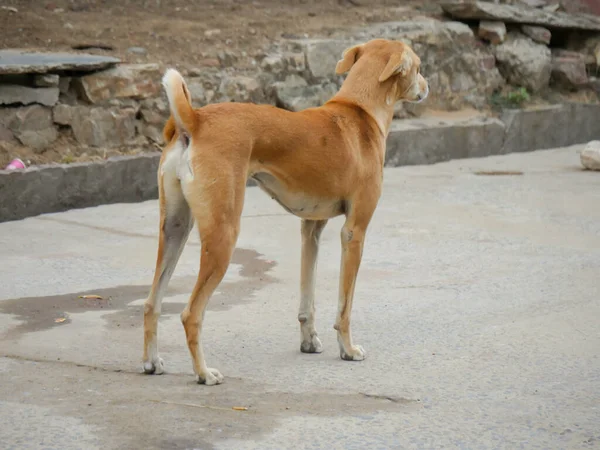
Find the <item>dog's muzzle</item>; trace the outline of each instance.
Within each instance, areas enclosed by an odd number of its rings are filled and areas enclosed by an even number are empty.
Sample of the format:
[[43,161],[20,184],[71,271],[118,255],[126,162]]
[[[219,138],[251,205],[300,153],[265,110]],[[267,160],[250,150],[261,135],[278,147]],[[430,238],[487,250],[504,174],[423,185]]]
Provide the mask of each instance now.
[[429,86],[428,83],[426,89],[424,93],[420,93],[417,95],[417,99],[415,102],[415,103],[419,103],[423,101],[428,97],[429,91]]

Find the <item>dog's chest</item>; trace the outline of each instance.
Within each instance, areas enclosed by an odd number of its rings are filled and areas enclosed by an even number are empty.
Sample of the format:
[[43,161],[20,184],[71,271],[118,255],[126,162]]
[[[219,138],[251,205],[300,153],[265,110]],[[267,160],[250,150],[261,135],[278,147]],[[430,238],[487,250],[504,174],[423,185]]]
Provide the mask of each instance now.
[[336,199],[327,199],[317,198],[301,193],[291,192],[287,191],[279,180],[271,174],[264,172],[257,172],[250,177],[256,181],[260,188],[280,204],[288,212],[304,219],[317,220],[322,220],[331,218],[339,215],[343,213],[343,201]]

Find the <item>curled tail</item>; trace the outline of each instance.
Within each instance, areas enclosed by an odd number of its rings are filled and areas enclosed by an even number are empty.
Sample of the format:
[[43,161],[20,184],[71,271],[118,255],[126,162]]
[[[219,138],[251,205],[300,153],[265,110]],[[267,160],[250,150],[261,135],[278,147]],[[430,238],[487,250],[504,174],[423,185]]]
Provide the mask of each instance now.
[[171,115],[177,128],[189,136],[193,136],[198,124],[198,119],[192,106],[190,93],[182,76],[176,69],[168,69],[162,79],[162,83],[167,95],[170,109]]

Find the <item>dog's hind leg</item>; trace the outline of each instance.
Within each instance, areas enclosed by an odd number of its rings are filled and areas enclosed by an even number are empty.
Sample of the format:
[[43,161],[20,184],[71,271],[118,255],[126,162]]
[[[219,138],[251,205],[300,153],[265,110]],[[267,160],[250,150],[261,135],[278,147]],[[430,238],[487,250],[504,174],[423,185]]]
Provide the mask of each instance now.
[[193,225],[193,220],[190,209],[186,202],[172,161],[168,161],[169,154],[159,170],[159,182],[160,224],[158,252],[154,278],[150,293],[145,303],[144,310],[144,343],[143,366],[144,372],[150,374],[160,374],[164,371],[163,360],[159,357],[157,337],[157,325],[161,310],[161,303],[170,280]]
[[205,360],[201,338],[205,310],[212,294],[223,278],[229,265],[239,233],[240,222],[245,192],[245,179],[244,172],[235,175],[228,173],[223,169],[224,163],[220,163],[220,171],[205,160],[199,168],[194,180],[184,187],[188,201],[197,224],[201,242],[201,253],[199,274],[188,304],[182,313],[181,318],[185,331],[196,380],[200,384],[213,385],[223,383],[223,377],[217,369],[207,367]]
[[301,332],[301,352],[308,353],[320,353],[323,349],[322,344],[317,334],[315,327],[315,309],[314,304],[316,268],[320,237],[323,230],[328,220],[303,220],[301,229],[302,239],[301,272],[301,298],[298,316]]

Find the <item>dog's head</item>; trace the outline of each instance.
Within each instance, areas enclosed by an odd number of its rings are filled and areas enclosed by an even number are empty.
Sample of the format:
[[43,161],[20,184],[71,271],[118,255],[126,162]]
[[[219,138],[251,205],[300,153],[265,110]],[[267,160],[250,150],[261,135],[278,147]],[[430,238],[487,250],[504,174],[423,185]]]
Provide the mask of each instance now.
[[354,46],[345,51],[341,60],[336,65],[336,74],[342,74],[351,70],[359,60],[369,67],[369,72],[376,71],[377,80],[386,91],[386,101],[389,105],[402,100],[413,102],[421,102],[428,96],[429,90],[428,83],[420,72],[421,60],[409,46],[401,42],[382,39],[376,39],[363,44]]

